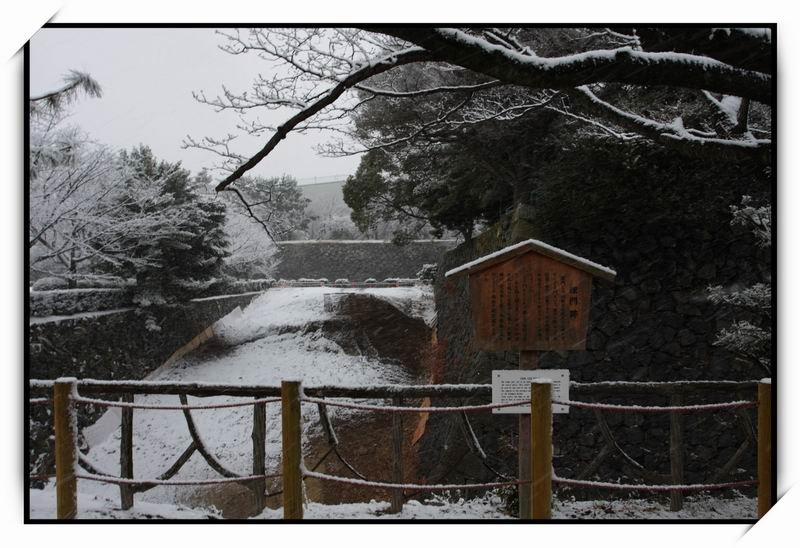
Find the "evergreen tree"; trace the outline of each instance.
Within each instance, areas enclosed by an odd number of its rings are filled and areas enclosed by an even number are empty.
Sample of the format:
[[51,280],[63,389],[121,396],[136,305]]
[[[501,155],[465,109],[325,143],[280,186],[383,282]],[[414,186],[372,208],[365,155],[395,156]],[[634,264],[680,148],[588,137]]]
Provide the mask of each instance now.
[[[205,195],[191,179],[188,171],[180,167],[180,163],[171,163],[156,159],[150,148],[142,145],[120,155],[128,177],[122,199],[121,215],[138,216],[152,209],[160,210],[171,221],[160,231],[133,232],[126,236],[127,243],[134,252],[131,258],[145,260],[124,260],[114,267],[118,275],[136,278],[142,304],[170,301],[189,297],[192,291],[211,281],[218,275],[227,251],[228,242],[224,230],[226,209],[224,204]],[[153,199],[145,202],[128,199],[144,190],[153,193]]]

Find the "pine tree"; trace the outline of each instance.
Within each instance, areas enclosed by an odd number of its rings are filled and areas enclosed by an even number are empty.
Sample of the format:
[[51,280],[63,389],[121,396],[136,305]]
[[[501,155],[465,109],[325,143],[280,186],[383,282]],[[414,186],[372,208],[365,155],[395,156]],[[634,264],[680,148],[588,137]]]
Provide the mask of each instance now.
[[[124,205],[121,209],[123,215],[142,215],[146,210],[159,209],[169,221],[163,230],[135,232],[128,235],[126,244],[133,250],[131,259],[117,266],[118,275],[136,278],[140,304],[168,302],[187,298],[194,291],[213,281],[219,272],[227,252],[228,243],[224,231],[226,209],[224,204],[201,193],[191,179],[188,171],[180,167],[180,163],[171,163],[157,160],[149,147],[140,146],[121,154],[122,162],[129,175],[123,197]],[[153,199],[144,202],[130,198],[145,190],[153,193]]]

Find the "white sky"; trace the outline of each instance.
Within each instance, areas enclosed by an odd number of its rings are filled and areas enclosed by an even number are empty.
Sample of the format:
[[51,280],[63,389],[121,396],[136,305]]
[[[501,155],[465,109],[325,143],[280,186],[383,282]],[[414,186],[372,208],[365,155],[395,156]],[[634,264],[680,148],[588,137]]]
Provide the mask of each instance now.
[[[181,149],[181,143],[187,134],[197,139],[203,136],[220,137],[236,131],[237,114],[230,112],[216,113],[212,107],[196,103],[191,92],[204,90],[207,96],[213,97],[220,93],[222,84],[234,91],[249,90],[254,77],[260,72],[267,74],[273,69],[270,63],[253,56],[234,56],[219,50],[224,39],[212,29],[163,28],[157,29],[140,28],[104,29],[76,28],[49,28],[39,30],[31,40],[30,79],[32,95],[55,89],[62,84],[62,76],[71,69],[88,72],[103,88],[102,99],[81,98],[72,107],[71,122],[80,126],[95,140],[116,148],[129,148],[140,143],[149,145],[158,157],[172,162],[179,161],[194,173],[217,162],[213,153],[192,149]],[[251,173],[269,176],[289,174],[301,179],[353,173],[358,165],[358,157],[329,158],[318,155],[315,146],[329,139],[329,135],[316,132],[305,135],[290,135]],[[248,137],[237,138],[235,151],[249,155],[261,148],[268,137],[257,139]],[[277,124],[293,112],[287,109],[282,111],[265,111],[259,114],[261,120]]]

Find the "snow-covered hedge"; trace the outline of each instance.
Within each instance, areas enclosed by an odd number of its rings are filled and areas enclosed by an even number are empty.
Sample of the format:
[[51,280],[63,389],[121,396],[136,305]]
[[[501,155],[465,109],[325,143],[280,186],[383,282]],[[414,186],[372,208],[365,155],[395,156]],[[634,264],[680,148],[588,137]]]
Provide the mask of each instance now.
[[296,281],[299,283],[324,284],[328,284],[329,282],[330,281],[326,278],[300,278]]
[[231,295],[263,291],[275,285],[275,281],[270,279],[253,279],[247,280],[225,279],[216,279],[204,283],[203,287],[194,292],[193,298],[217,296],[222,295]]
[[265,291],[274,285],[274,280],[260,279],[253,279],[249,280],[238,280],[230,283],[227,285],[231,288],[230,294],[246,293],[260,291]]
[[68,283],[66,279],[50,276],[39,279],[33,283],[32,288],[35,291],[47,291],[61,289],[68,289]]
[[[78,280],[77,285],[78,289],[105,288],[125,288],[131,286],[133,282],[129,282],[120,278],[87,278]],[[31,285],[32,290],[36,291],[65,290],[69,288],[68,281],[64,278],[53,276],[48,276],[37,280]]]
[[423,264],[422,268],[417,274],[417,278],[424,281],[432,281],[434,280],[438,270],[438,264]]
[[129,290],[118,288],[92,288],[88,289],[57,290],[45,291],[30,291],[29,295],[31,315],[40,317],[55,315],[70,315],[85,312],[107,310],[132,306],[132,296]]
[[[148,306],[167,303],[160,294],[143,291],[137,291],[132,287],[89,288],[44,290],[36,290],[36,284],[29,293],[31,315],[38,317],[57,315],[68,315],[136,306]],[[233,295],[264,291],[276,284],[274,280],[256,279],[252,280],[215,280],[207,284],[200,290],[195,291],[197,297],[207,297],[221,295]],[[43,282],[37,287],[51,287],[50,282]]]
[[312,278],[286,279],[281,279],[271,285],[282,287],[311,287],[320,286],[343,287],[353,287],[374,286],[378,287],[389,286],[413,286],[418,284],[419,280],[415,278],[404,278],[392,277],[379,281],[373,276],[362,281],[356,281],[345,278],[338,278],[332,282],[326,278]]

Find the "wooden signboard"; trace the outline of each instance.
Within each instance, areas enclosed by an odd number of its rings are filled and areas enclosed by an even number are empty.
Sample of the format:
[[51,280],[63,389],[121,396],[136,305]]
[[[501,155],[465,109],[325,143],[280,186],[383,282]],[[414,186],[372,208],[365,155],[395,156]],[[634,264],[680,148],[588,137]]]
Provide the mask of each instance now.
[[[526,240],[446,272],[445,277],[468,275],[475,347],[490,351],[520,351],[519,369],[529,370],[538,368],[538,352],[553,350],[585,350],[593,277],[612,281],[617,274],[612,270],[537,240]],[[518,460],[518,478],[522,481],[531,480],[531,414],[519,414]],[[530,486],[519,485],[519,515],[524,518],[533,518],[532,491]]]
[[522,351],[585,350],[593,278],[614,279],[615,273],[611,270],[538,241],[528,240],[448,272],[447,276],[468,273],[475,344],[481,350],[498,351],[518,350]]

